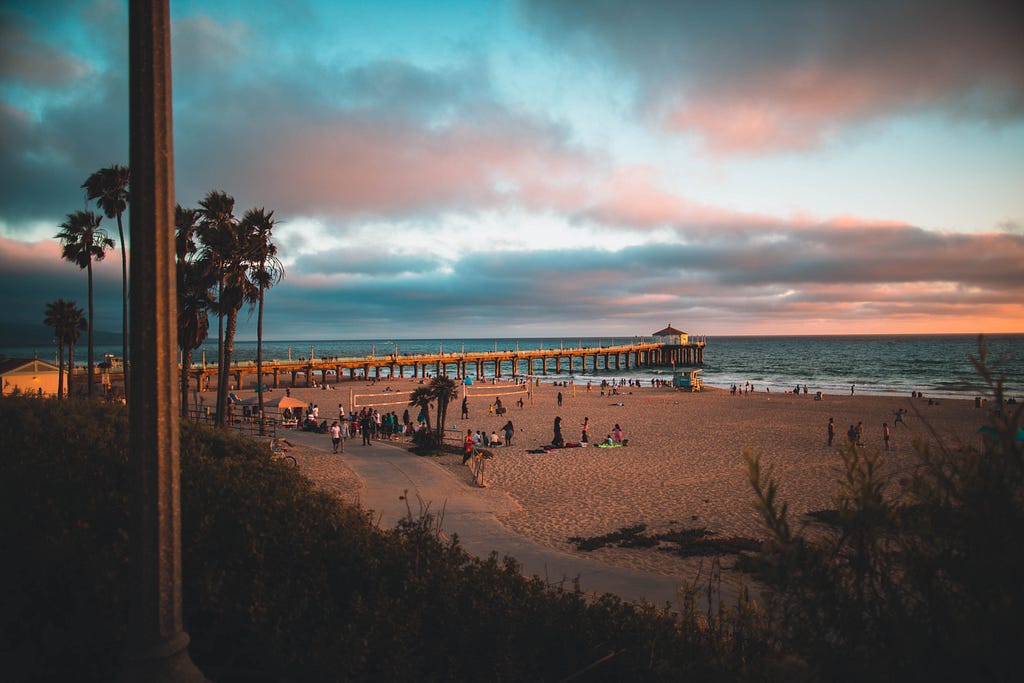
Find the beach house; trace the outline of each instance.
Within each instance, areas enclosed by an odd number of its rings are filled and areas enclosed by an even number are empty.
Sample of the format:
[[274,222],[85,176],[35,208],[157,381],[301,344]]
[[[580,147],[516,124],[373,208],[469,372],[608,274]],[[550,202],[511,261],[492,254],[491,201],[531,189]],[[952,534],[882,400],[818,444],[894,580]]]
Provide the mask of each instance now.
[[655,364],[677,366],[703,365],[706,341],[703,336],[692,336],[675,328],[670,323],[667,327],[652,334],[653,340],[662,345],[654,355]]
[[0,360],[0,393],[5,395],[16,393],[51,396],[57,394],[59,369],[57,365],[40,359],[12,359]]
[[667,327],[652,334],[656,341],[661,342],[669,346],[680,346],[688,344],[688,334],[673,327],[670,323]]

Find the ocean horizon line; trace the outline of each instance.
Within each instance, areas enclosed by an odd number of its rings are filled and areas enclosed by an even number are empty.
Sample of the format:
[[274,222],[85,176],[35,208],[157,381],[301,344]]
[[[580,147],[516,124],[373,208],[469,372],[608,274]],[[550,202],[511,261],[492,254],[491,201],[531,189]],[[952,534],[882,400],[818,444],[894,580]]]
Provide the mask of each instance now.
[[[531,335],[527,336],[505,335],[473,336],[452,336],[448,337],[430,336],[403,337],[391,336],[339,337],[300,338],[298,337],[264,338],[263,343],[310,342],[356,342],[385,340],[412,341],[437,340],[450,341],[460,340],[471,341],[481,341],[499,339],[543,340],[556,339],[568,340],[577,339],[642,339],[654,337],[650,334],[642,335],[617,334],[613,335]],[[796,334],[785,333],[771,334],[719,334],[687,333],[689,337],[696,338],[719,339],[762,338],[864,339],[877,338],[953,337],[962,338],[1024,336],[1024,331],[1019,332],[946,332],[896,333]],[[236,338],[235,342],[256,343],[257,338]]]

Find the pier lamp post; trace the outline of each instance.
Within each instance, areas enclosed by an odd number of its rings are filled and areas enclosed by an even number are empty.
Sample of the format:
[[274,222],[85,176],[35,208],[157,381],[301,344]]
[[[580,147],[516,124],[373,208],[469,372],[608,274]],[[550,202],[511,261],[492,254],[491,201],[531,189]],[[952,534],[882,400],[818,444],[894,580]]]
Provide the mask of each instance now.
[[131,356],[137,364],[129,378],[129,465],[131,472],[131,549],[132,593],[128,651],[122,665],[121,680],[175,683],[206,681],[188,655],[189,639],[182,620],[180,472],[179,465],[179,395],[175,351],[177,347],[177,316],[174,211],[174,175],[171,76],[171,46],[169,0],[130,0],[129,5],[129,164],[132,174],[130,298]]

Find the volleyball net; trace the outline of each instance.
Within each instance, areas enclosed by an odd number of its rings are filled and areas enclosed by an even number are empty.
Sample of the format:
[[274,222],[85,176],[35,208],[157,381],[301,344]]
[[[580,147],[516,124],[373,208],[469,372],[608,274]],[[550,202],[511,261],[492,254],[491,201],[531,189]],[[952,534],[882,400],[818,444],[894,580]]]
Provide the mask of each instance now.
[[464,387],[465,391],[464,396],[467,398],[483,397],[514,396],[519,395],[529,397],[531,390],[531,385],[527,383],[511,385],[502,385],[498,384],[490,385],[481,384],[480,386],[474,385],[469,385]]
[[410,405],[411,392],[395,391],[391,392],[360,394],[350,393],[350,410],[354,412],[363,407],[380,407],[395,406],[399,405],[406,406]]
[[[391,392],[365,393],[358,393],[350,392],[349,402],[351,411],[355,412],[361,407],[370,407],[409,406],[412,392],[393,391]],[[511,385],[503,385],[499,384],[491,385],[464,385],[464,398],[490,398],[502,396],[514,396],[531,397],[531,385],[526,383]]]

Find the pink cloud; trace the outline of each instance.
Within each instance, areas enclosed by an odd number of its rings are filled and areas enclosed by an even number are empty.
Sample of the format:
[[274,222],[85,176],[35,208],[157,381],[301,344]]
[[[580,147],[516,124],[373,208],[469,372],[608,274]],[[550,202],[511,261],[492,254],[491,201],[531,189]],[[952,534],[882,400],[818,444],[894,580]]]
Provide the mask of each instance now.
[[686,225],[690,227],[707,226],[741,228],[762,228],[778,225],[779,219],[758,214],[734,211],[693,201],[662,189],[658,184],[655,170],[648,166],[633,165],[619,168],[597,185],[590,198],[588,208],[583,214],[589,218],[621,228],[645,228]]
[[[26,242],[7,238],[0,236],[0,262],[5,270],[12,272],[36,272],[42,269],[54,269],[54,264],[61,263],[61,247],[58,240],[46,240],[35,242]],[[54,234],[58,228],[54,226]]]
[[668,130],[696,132],[710,151],[720,154],[747,154],[813,147],[852,125],[895,114],[925,110],[997,122],[1019,121],[1024,112],[1024,41],[1020,40],[1019,3],[1003,0],[975,3],[958,0],[910,0],[870,3],[829,0],[815,2],[732,5],[692,2],[640,3],[633,13],[616,12],[611,3],[555,3],[526,0],[526,15],[555,45],[577,49],[589,59],[603,54],[637,82],[641,108],[652,112]]
[[337,122],[301,125],[282,132],[266,144],[245,153],[249,158],[238,177],[244,185],[260,187],[260,196],[271,206],[294,213],[308,212],[311,207],[340,214],[404,213],[457,207],[509,203],[568,208],[581,198],[580,178],[591,173],[590,161],[545,139],[539,130],[506,129],[460,124],[434,132],[404,120],[365,121],[349,118]]

